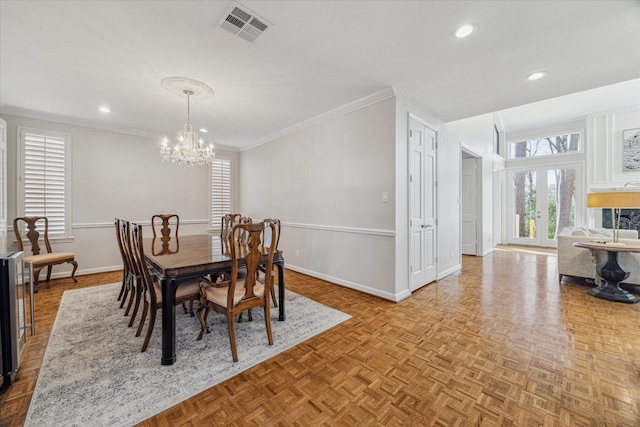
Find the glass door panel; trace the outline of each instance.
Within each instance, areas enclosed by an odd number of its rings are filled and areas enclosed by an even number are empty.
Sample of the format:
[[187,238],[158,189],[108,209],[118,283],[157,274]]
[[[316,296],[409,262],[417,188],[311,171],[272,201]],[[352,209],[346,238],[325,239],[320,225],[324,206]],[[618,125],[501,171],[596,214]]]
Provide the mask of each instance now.
[[547,170],[547,232],[545,246],[549,246],[551,241],[555,241],[558,234],[566,227],[573,227],[575,224],[575,189],[576,169],[572,167],[558,169],[551,169]]
[[510,242],[515,243],[534,245],[539,245],[537,218],[538,220],[537,207],[537,172],[534,170],[520,170],[510,172],[511,196],[512,205],[511,208],[511,228],[512,232]]

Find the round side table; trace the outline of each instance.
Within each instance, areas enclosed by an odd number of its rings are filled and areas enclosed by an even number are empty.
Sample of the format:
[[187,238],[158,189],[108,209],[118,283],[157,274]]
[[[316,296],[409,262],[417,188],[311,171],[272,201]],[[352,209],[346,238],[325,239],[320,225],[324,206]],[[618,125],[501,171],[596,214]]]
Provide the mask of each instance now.
[[575,242],[572,246],[588,249],[592,251],[603,250],[607,252],[607,260],[602,266],[597,266],[596,271],[603,280],[603,284],[593,288],[588,291],[590,295],[610,301],[628,303],[636,303],[640,300],[632,294],[625,290],[620,288],[619,283],[623,281],[628,277],[630,273],[619,265],[618,260],[618,252],[640,252],[640,245],[618,244],[614,244],[611,242]]

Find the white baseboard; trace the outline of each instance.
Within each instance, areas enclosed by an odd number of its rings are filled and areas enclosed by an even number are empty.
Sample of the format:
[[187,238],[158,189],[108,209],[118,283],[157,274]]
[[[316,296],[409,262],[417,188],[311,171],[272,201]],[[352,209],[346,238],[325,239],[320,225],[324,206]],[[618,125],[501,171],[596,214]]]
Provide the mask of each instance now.
[[341,279],[299,267],[290,264],[286,264],[286,268],[303,274],[323,280],[362,292],[368,294],[380,297],[381,298],[392,301],[397,302],[411,295],[409,291],[398,294],[394,294],[386,292],[360,284]]
[[439,273],[436,280],[440,280],[450,275],[460,271],[462,268],[461,264],[458,264],[450,268]]
[[[120,265],[121,266],[109,266],[91,269],[80,269],[76,271],[76,276],[80,276],[85,275],[116,271],[121,270],[124,268]],[[51,279],[67,278],[71,277],[71,271],[65,271],[55,272],[55,266],[52,272]],[[42,283],[46,278],[46,267],[40,272],[40,282]],[[25,273],[29,274],[27,264],[25,266]]]

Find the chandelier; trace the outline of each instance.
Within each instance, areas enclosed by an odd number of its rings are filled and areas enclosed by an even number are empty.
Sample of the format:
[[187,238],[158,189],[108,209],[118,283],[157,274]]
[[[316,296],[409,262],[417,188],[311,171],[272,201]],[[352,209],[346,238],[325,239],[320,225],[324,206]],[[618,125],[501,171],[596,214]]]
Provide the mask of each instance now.
[[177,134],[177,141],[174,147],[169,147],[169,141],[165,136],[160,152],[163,161],[170,161],[175,164],[190,166],[207,164],[213,161],[215,157],[213,150],[213,144],[204,147],[204,142],[190,124],[190,97],[194,95],[194,91],[190,89],[183,89],[183,93],[187,96],[187,122]]

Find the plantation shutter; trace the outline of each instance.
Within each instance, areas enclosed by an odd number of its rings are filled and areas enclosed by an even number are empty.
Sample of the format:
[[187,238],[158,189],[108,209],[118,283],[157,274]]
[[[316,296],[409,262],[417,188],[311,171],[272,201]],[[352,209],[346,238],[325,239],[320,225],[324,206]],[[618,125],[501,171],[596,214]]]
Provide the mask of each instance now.
[[221,229],[221,217],[226,214],[231,213],[232,197],[231,179],[232,171],[232,160],[215,158],[211,165],[211,225],[213,229]]
[[66,206],[65,148],[66,139],[24,132],[24,165],[23,174],[24,196],[24,216],[47,216],[49,221],[49,236],[66,236]]

